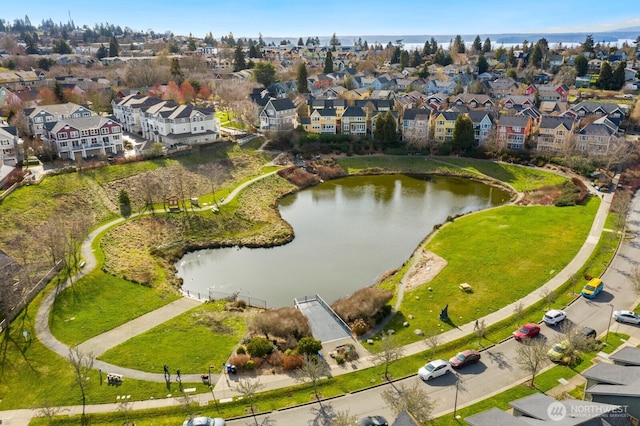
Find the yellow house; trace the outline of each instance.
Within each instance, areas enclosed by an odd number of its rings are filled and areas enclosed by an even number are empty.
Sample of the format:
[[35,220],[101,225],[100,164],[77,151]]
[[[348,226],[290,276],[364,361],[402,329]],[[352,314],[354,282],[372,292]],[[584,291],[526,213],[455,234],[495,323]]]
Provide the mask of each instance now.
[[573,127],[575,122],[572,117],[565,116],[565,117],[558,116],[542,115],[538,130],[537,143],[537,150],[547,152],[556,152],[565,150],[570,143],[573,133]]
[[310,115],[310,120],[308,132],[310,133],[325,134],[336,134],[338,126],[338,117],[334,108],[324,108],[322,109],[314,109]]
[[363,100],[368,99],[370,95],[370,93],[368,89],[354,89],[343,93],[341,96],[348,101]]
[[447,142],[451,142],[455,126],[455,122],[460,112],[441,112],[435,117],[434,124],[434,137],[435,141],[442,143]]

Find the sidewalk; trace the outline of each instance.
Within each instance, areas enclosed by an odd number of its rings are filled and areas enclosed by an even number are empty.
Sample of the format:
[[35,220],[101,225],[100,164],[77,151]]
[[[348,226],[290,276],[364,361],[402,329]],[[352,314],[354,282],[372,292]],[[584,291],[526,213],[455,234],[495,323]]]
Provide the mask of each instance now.
[[[483,321],[487,327],[513,314],[514,308],[517,304],[527,307],[539,301],[541,292],[555,290],[565,282],[584,265],[595,248],[603,229],[613,194],[608,193],[602,195],[602,202],[595,217],[588,236],[578,253],[568,265],[540,288],[519,300],[478,320]],[[188,298],[184,298],[83,343],[82,347],[97,354],[102,353],[111,347],[188,310],[200,303]],[[38,339],[49,348],[62,356],[67,357],[70,349],[51,334],[48,325],[49,312],[56,295],[52,292],[43,302],[36,316],[36,332]],[[191,399],[202,405],[207,405],[214,398],[222,402],[232,397],[241,396],[236,390],[239,378],[235,375],[220,374],[211,393],[192,395]],[[133,378],[154,382],[164,382],[163,372],[151,373],[132,370],[112,365],[96,360],[93,367]],[[126,219],[120,218],[93,231],[82,245],[82,253],[86,263],[84,270],[75,276],[74,280],[79,279],[98,265],[91,249],[91,242],[102,231]],[[298,384],[293,376],[281,374],[259,376],[263,391],[272,390]],[[340,366],[330,363],[332,376],[346,374],[373,366],[374,362],[373,354]],[[30,419],[36,415],[36,410],[13,410],[0,412],[1,424],[16,425],[28,425]],[[136,410],[181,405],[181,401],[174,397],[131,402],[131,409]],[[440,334],[440,345],[474,333],[475,329],[475,322],[471,322]],[[416,354],[427,350],[426,343],[422,340],[403,347],[405,356]],[[86,407],[87,413],[94,413],[118,410],[118,403],[91,405]],[[243,188],[270,173],[244,183],[232,191],[223,203],[229,202]],[[64,415],[82,414],[82,406],[65,407]],[[183,382],[188,383],[200,382],[200,375],[183,375]]]

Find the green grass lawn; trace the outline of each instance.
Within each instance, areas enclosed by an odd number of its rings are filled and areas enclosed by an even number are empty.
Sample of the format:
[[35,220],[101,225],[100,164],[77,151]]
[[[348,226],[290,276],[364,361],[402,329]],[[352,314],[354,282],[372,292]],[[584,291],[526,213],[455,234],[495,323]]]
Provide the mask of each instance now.
[[126,281],[97,270],[92,272],[86,277],[66,289],[58,295],[54,304],[50,321],[51,332],[62,342],[71,345],[78,344],[95,336],[176,300],[180,296],[163,292]]
[[[160,372],[165,363],[172,366],[178,366],[183,373],[206,373],[209,366],[215,366],[216,373],[232,353],[234,347],[242,338],[246,330],[246,317],[224,311],[225,301],[204,304],[185,313],[163,324],[135,337],[103,354],[99,359],[112,364],[148,372]],[[183,346],[187,350],[174,350]]]
[[[472,321],[503,307],[535,290],[557,273],[574,257],[586,239],[599,203],[598,199],[592,198],[586,205],[562,208],[541,206],[531,207],[506,206],[458,218],[452,225],[442,227],[438,233],[425,244],[425,248],[444,258],[449,263],[431,282],[405,294],[399,311],[387,328],[395,329],[397,338],[404,344],[421,339],[412,332],[417,328],[427,333],[434,331],[441,332]],[[448,304],[451,323],[444,323],[438,320],[439,311]],[[469,283],[474,290],[470,293],[461,292],[457,286],[461,283]],[[406,321],[410,321],[410,327],[401,326]],[[408,320],[409,315],[413,315],[414,319]],[[531,249],[538,246],[545,249]]]

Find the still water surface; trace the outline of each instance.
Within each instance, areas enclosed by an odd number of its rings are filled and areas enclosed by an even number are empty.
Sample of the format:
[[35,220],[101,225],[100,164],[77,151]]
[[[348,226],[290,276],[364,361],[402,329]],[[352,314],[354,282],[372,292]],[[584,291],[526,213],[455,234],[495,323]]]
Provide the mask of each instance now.
[[268,307],[292,306],[295,297],[318,294],[329,303],[346,296],[361,288],[375,283],[378,277],[387,271],[401,266],[438,223],[443,223],[448,216],[479,210],[505,203],[510,198],[507,193],[480,183],[453,177],[415,177],[402,175],[351,177],[330,181],[281,199],[280,210],[282,218],[292,225],[296,236],[290,244],[272,248],[227,248],[202,250],[186,254],[176,265],[179,277],[183,278],[183,289],[205,298],[209,296],[220,297],[219,292],[231,293],[238,290],[245,297],[266,300]]

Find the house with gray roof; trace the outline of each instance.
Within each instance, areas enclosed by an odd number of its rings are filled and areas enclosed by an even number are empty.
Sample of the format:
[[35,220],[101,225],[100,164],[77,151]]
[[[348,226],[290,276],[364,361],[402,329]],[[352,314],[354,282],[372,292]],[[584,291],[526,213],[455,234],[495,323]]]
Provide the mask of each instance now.
[[403,111],[402,124],[402,140],[409,144],[418,145],[426,144],[428,140],[431,126],[431,115],[433,110],[428,108],[408,108]]
[[273,99],[269,100],[264,108],[259,114],[260,120],[260,130],[273,131],[292,130],[294,127],[297,115],[296,106],[289,98],[284,98],[280,99]]
[[361,136],[363,137],[367,135],[367,115],[364,109],[358,106],[349,106],[343,113],[341,119],[341,133],[350,135]]
[[[601,362],[586,370],[581,375],[586,378],[585,393],[585,400],[602,403],[614,404],[625,407],[625,413],[636,419],[640,419],[640,366],[627,364],[613,364]],[[637,351],[640,351],[637,347],[630,350],[626,350],[620,354],[611,355],[619,361],[629,359],[636,363],[638,359]]]
[[124,153],[124,144],[122,132],[122,127],[115,117],[106,117],[94,115],[87,117],[64,119],[54,122],[45,123],[42,139],[60,158],[74,161],[96,156],[118,155]]
[[88,117],[95,114],[90,110],[84,106],[69,102],[64,104],[45,105],[32,108],[25,108],[23,111],[24,118],[29,130],[30,135],[37,137],[41,136],[43,132],[45,123],[53,123],[65,119]]
[[640,366],[640,348],[635,347],[631,346],[625,346],[613,354],[609,355],[609,359],[613,361],[615,364],[629,366]]
[[536,142],[536,150],[542,152],[560,152],[569,148],[573,134],[575,122],[571,117],[566,117],[547,115],[542,115],[535,140]]
[[578,131],[577,136],[577,142],[576,146],[577,150],[586,155],[600,155],[605,156],[616,150],[620,143],[625,141],[618,137],[618,125],[604,116],[596,120],[587,124]]
[[471,426],[537,426],[545,424],[559,426],[630,426],[634,424],[620,404],[607,404],[590,401],[585,401],[570,399],[559,401],[547,395],[540,393],[536,393],[509,403],[512,408],[512,415],[496,408],[463,419]]
[[21,154],[22,150],[20,148],[22,141],[19,137],[17,128],[14,126],[9,126],[0,119],[0,166],[14,167],[23,159]]

